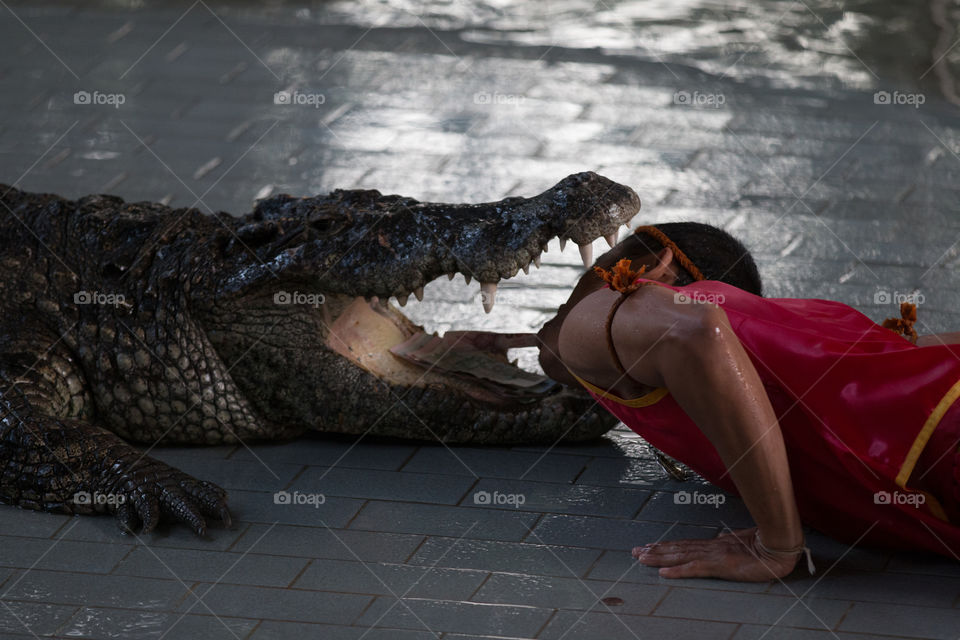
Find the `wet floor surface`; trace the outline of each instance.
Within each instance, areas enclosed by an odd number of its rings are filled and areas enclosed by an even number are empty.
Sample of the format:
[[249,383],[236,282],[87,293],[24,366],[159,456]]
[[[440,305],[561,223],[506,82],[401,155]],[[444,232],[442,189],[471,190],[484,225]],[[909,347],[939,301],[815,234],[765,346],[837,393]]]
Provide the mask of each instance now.
[[[927,6],[887,16],[864,3],[863,13],[835,16],[826,5],[770,2],[724,10],[710,3],[639,3],[551,3],[551,19],[531,27],[541,5],[388,2],[299,7],[290,3],[158,6],[132,13],[125,4],[12,6],[0,20],[7,55],[0,64],[0,181],[72,197],[99,192],[235,214],[249,211],[255,198],[275,193],[310,194],[338,188],[373,188],[427,200],[475,202],[539,193],[570,173],[591,169],[636,189],[644,203],[636,224],[692,219],[719,224],[741,238],[755,252],[769,296],[824,297],[851,303],[876,321],[896,314],[895,297],[920,293],[920,333],[960,329],[960,217],[960,119],[930,67],[938,33]],[[133,638],[730,638],[955,638],[960,625],[960,562],[851,548],[810,532],[819,574],[759,585],[663,578],[629,558],[632,545],[663,539],[706,536],[750,523],[741,502],[695,479],[681,483],[666,478],[642,440],[621,428],[594,445],[481,449],[312,438],[274,445],[156,450],[158,458],[229,489],[236,524],[198,539],[179,526],[141,538],[119,536],[110,518],[76,518],[0,509],[0,637]],[[576,247],[553,244],[539,269],[502,283],[493,314],[483,315],[477,282],[437,280],[404,310],[430,330],[479,329],[522,331],[540,328],[582,272]],[[277,492],[324,495],[323,504],[276,504]],[[278,90],[299,94],[301,104],[274,104]],[[904,32],[883,48],[881,25]],[[522,364],[536,367],[531,353],[518,351]],[[685,503],[694,494],[711,498],[700,505]]]

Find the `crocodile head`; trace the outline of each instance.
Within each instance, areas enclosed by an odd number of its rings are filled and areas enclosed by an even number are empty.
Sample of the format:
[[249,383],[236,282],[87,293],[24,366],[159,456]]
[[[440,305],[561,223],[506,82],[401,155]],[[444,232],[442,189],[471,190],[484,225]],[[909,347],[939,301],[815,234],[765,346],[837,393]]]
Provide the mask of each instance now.
[[[214,346],[227,363],[236,382],[269,419],[326,431],[472,443],[549,442],[595,438],[617,424],[581,390],[547,382],[532,389],[507,382],[478,381],[439,367],[424,367],[397,356],[390,350],[424,332],[388,300],[394,296],[402,306],[411,294],[421,299],[426,283],[458,273],[481,282],[483,305],[489,313],[497,283],[536,263],[552,238],[569,239],[580,245],[585,264],[591,263],[590,242],[602,236],[610,238],[639,211],[640,201],[631,189],[591,172],[571,175],[538,196],[467,205],[425,203],[372,190],[338,190],[326,196],[299,198],[282,195],[267,199],[206,251],[205,272],[213,265],[216,275],[194,306]],[[465,333],[472,357],[487,358],[500,369],[511,367],[496,340],[477,340]]]

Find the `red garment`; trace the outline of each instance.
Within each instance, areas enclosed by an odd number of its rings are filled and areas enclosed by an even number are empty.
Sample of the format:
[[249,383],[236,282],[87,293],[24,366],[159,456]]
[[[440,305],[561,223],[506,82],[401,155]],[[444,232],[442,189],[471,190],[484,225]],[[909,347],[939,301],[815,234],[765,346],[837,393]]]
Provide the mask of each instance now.
[[[960,518],[956,514],[956,487],[950,473],[930,473],[925,480],[934,495],[913,488],[924,469],[915,465],[934,431],[941,427],[924,459],[926,465],[942,456],[947,469],[953,468],[956,439],[943,437],[945,432],[960,433],[960,411],[952,407],[960,391],[960,349],[944,345],[919,347],[841,302],[815,299],[763,298],[718,281],[701,281],[681,287],[668,287],[697,301],[714,301],[726,312],[729,322],[762,379],[782,430],[801,519],[807,524],[845,542],[900,548],[925,549],[953,557],[960,556]],[[597,401],[655,447],[686,464],[720,488],[736,493],[735,487],[714,447],[664,388],[626,402],[582,380]],[[954,522],[948,521],[941,500],[949,507]]]

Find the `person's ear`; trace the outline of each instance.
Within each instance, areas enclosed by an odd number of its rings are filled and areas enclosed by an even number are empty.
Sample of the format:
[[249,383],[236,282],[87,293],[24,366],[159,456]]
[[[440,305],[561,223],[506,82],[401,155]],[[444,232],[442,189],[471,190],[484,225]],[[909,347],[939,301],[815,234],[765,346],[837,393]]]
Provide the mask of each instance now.
[[674,256],[672,249],[668,247],[665,247],[657,254],[655,266],[649,271],[642,276],[648,279],[657,280],[667,273]]

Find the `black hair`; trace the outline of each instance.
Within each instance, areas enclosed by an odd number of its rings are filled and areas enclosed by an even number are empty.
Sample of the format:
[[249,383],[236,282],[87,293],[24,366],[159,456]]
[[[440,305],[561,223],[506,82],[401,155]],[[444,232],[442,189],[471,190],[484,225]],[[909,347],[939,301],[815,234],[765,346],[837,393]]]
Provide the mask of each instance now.
[[[697,222],[674,222],[655,225],[662,232],[682,250],[707,279],[721,281],[762,297],[762,283],[756,264],[749,250],[737,239],[724,230],[711,225]],[[597,261],[597,265],[609,269],[620,259],[627,258],[636,260],[664,249],[659,241],[649,235],[632,233]],[[675,285],[682,286],[694,282],[694,278],[681,266]]]

